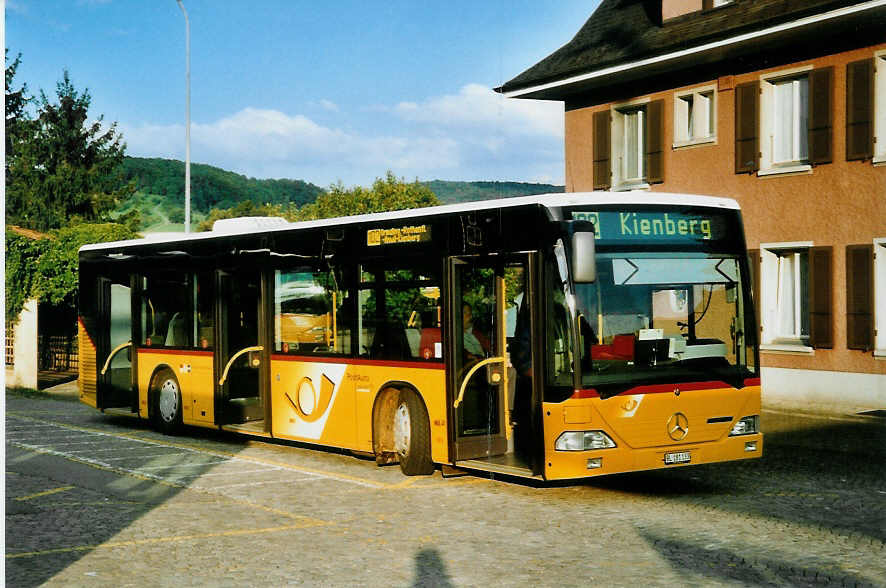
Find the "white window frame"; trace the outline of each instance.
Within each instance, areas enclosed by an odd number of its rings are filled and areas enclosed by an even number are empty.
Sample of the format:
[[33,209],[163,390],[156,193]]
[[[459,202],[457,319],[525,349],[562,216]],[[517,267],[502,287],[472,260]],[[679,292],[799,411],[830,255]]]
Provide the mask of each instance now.
[[[776,106],[777,101],[776,92],[776,86],[792,79],[796,80],[805,77],[807,81],[807,90],[806,115],[809,116],[808,79],[813,68],[811,65],[760,75],[760,127],[759,132],[761,153],[759,176],[794,173],[811,173],[812,167],[809,163],[809,144],[804,158],[797,151],[797,144],[794,145],[794,158],[788,161],[776,161],[775,146],[776,126],[779,121]],[[798,117],[793,122],[793,141],[800,142],[807,129],[801,128]],[[800,106],[796,101],[794,107]]]
[[[611,146],[610,161],[612,176],[612,189],[616,191],[649,188],[646,178],[647,171],[646,152],[646,123],[647,109],[650,99],[646,98],[611,106]],[[636,134],[637,162],[638,168],[634,170],[626,170],[625,146],[631,138],[627,136],[629,129],[626,123],[627,117],[639,112]],[[639,172],[630,176],[629,172]]]
[[717,85],[704,86],[674,93],[674,138],[673,149],[697,145],[716,143],[717,106]]
[[873,164],[878,165],[886,165],[886,49],[874,52],[874,77],[873,81],[874,87],[874,103],[873,107],[874,125],[874,151]]
[[[809,310],[798,303],[801,291],[799,255],[803,252],[807,253],[814,243],[810,241],[803,242],[765,243],[760,245],[761,264],[760,279],[760,307],[762,331],[761,336],[761,350],[813,354],[814,350],[808,343],[809,333],[804,335],[798,331],[803,319],[803,313]],[[785,265],[779,260],[789,254],[794,254],[792,283],[794,290],[790,294],[793,301],[793,322],[796,327],[792,333],[785,333],[780,330],[780,313],[787,293],[781,291],[782,275]]]
[[873,314],[875,331],[874,356],[886,359],[886,237],[873,239],[874,258],[873,262],[874,294]]

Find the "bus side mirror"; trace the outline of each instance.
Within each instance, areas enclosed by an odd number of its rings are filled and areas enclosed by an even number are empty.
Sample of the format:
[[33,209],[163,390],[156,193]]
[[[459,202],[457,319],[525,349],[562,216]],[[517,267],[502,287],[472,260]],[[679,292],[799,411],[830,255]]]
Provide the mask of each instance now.
[[595,236],[592,225],[588,222],[589,228],[576,226],[572,236],[573,281],[576,283],[592,283],[596,281]]

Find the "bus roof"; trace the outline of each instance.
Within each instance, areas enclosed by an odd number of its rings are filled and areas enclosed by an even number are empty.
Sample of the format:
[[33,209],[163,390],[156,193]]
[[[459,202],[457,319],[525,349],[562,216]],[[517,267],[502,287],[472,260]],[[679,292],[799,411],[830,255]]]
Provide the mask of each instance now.
[[181,243],[255,234],[266,234],[303,229],[337,226],[369,222],[377,222],[502,208],[508,208],[537,204],[551,209],[571,206],[638,205],[692,206],[739,210],[739,205],[734,199],[697,195],[642,191],[620,192],[588,192],[553,193],[501,199],[451,204],[415,209],[409,209],[280,224],[262,227],[249,226],[238,230],[230,225],[223,231],[211,231],[196,233],[166,233],[152,237],[113,242],[91,244],[81,247],[80,251],[97,251],[107,248],[116,248],[132,246]]

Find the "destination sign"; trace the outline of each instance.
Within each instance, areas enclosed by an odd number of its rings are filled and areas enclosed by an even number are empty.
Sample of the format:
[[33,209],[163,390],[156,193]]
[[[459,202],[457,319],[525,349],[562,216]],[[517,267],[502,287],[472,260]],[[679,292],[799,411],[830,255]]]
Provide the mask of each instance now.
[[416,225],[384,229],[371,229],[367,231],[367,247],[402,244],[412,244],[431,241],[431,226],[424,225]]
[[602,241],[625,242],[690,242],[720,240],[727,236],[726,217],[718,214],[688,214],[676,212],[643,211],[635,212],[605,211],[576,211],[572,213],[573,220],[591,221],[595,228],[595,239]]

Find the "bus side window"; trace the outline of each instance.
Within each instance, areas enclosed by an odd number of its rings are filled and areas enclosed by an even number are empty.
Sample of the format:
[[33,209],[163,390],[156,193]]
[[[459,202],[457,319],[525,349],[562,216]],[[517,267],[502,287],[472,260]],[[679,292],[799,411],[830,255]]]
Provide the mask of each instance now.
[[345,354],[350,351],[350,322],[341,314],[345,296],[339,289],[337,281],[331,271],[308,268],[299,268],[292,270],[278,270],[275,274],[275,350],[284,353],[326,353]]
[[373,359],[396,360],[438,360],[442,358],[442,347],[440,336],[439,284],[436,279],[421,275],[416,270],[380,270],[372,272],[363,270],[358,299],[359,305],[359,355]]
[[193,277],[177,272],[157,272],[142,278],[141,329],[144,346],[192,347],[193,301],[189,289],[193,283]]

